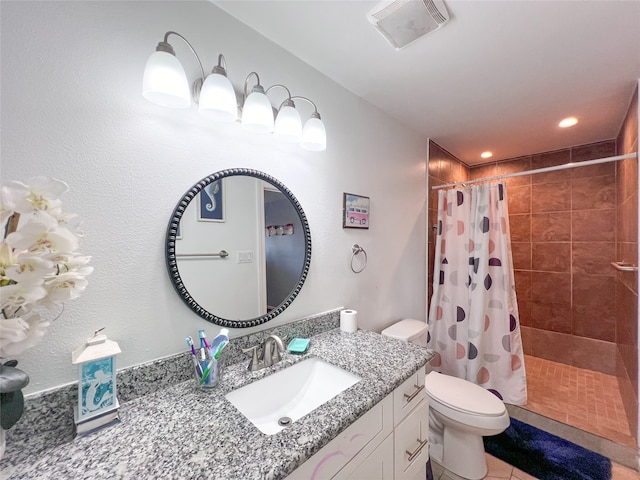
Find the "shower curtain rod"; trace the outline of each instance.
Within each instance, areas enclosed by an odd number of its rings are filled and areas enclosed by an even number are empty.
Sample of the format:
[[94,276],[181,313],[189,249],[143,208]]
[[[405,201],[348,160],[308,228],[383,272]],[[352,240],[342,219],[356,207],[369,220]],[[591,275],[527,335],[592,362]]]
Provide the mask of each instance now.
[[572,162],[567,164],[531,170],[482,178],[436,186],[431,187],[434,190],[462,185],[472,184],[505,178],[527,175],[542,173],[566,169],[616,161],[637,157],[637,152],[627,154],[580,162]]

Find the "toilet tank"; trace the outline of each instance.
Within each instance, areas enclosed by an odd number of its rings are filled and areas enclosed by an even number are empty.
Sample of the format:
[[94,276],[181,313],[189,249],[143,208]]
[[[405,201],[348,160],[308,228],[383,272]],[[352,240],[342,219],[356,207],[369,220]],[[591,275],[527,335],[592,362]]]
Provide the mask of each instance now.
[[428,327],[426,322],[414,319],[403,319],[380,332],[382,335],[407,341],[426,347],[427,345],[427,333]]

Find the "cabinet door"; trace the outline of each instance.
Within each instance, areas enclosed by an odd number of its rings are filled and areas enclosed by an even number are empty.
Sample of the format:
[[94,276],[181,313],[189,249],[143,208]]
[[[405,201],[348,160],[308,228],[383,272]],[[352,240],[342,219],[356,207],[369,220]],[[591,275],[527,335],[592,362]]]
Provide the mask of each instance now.
[[393,430],[392,397],[390,394],[354,423],[346,429],[294,471],[287,480],[323,480],[331,478],[341,470],[352,460],[357,464],[371,453]]
[[394,426],[397,426],[405,417],[410,412],[424,399],[426,399],[426,394],[424,390],[425,371],[422,367],[398,387],[393,391],[394,399]]
[[355,461],[348,465],[337,475],[332,480],[394,480],[394,464],[393,435],[389,435],[378,447],[375,451],[368,456],[358,465]]
[[422,479],[426,478],[426,464],[429,459],[428,433],[429,421],[428,403],[425,397],[416,407],[395,429],[394,436],[395,479],[398,480]]

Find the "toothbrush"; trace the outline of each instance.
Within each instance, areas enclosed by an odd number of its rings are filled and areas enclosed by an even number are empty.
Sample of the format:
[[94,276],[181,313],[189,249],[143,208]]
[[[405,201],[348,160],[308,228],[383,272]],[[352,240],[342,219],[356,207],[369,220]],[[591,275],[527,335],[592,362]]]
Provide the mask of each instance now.
[[203,373],[202,368],[198,362],[198,356],[194,346],[192,336],[187,336],[186,339],[187,344],[191,347],[191,351],[194,365],[196,369],[196,372],[201,378]]
[[210,347],[207,342],[206,338],[206,334],[204,330],[201,329],[198,331],[200,340],[201,348],[205,348],[210,351]]
[[228,343],[228,341],[227,340],[223,340],[218,346],[217,350],[216,351],[213,356],[213,358],[217,360],[219,357],[221,353],[224,348]]
[[225,341],[219,345],[217,350],[216,352],[204,371],[201,378],[200,384],[202,384],[206,382],[208,378],[209,374],[214,362],[217,362],[217,360],[224,347],[229,343]]
[[213,358],[211,360],[204,371],[201,378],[200,383],[201,385],[204,384],[207,380],[210,373],[211,368],[216,360],[217,359]]
[[[217,361],[221,353],[224,348],[228,343],[228,339],[223,338],[218,344],[216,351],[211,360],[204,371],[199,384],[203,384],[207,379],[214,361]],[[214,344],[218,338],[214,339]]]
[[199,349],[200,359],[199,357],[201,367],[201,371],[205,372],[204,371],[207,367],[207,353],[206,355],[207,350],[205,348],[201,348]]
[[192,337],[190,336],[189,336],[185,338],[186,342],[191,348],[192,355],[197,358],[197,354],[194,346]]

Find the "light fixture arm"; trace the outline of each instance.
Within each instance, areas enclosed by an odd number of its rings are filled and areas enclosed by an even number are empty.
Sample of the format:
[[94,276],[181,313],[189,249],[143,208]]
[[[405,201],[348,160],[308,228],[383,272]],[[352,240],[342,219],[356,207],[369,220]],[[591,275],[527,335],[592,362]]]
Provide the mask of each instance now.
[[290,98],[292,99],[291,100],[295,99],[299,99],[304,100],[311,104],[314,108],[314,112],[311,114],[311,118],[316,118],[321,119],[320,114],[318,113],[316,104],[311,100],[305,97],[299,96],[294,96]]
[[283,88],[287,93],[288,98],[285,99],[281,104],[279,108],[280,109],[281,109],[286,106],[292,107],[295,108],[295,105],[292,99],[291,93],[289,89],[284,85],[280,84],[276,84],[267,88],[265,93],[268,94],[271,89],[278,87]]
[[169,31],[165,33],[164,40],[157,44],[156,51],[161,51],[169,53],[172,55],[176,56],[173,48],[168,42],[168,37],[171,35],[175,35],[182,39],[188,46],[197,60],[201,73],[202,82],[204,82],[205,75],[203,66],[195,50],[188,40],[185,37],[178,33],[173,31]]
[[253,71],[248,74],[245,80],[244,85],[244,98],[246,99],[248,96],[248,90],[247,92],[249,78],[253,75],[255,75],[257,83],[252,87],[251,93],[256,92],[260,92],[258,93],[266,94],[265,93],[264,89],[260,83],[260,79],[258,74],[256,73],[258,72]]
[[218,59],[218,64],[212,69],[212,73],[217,74],[221,74],[227,76],[227,71],[226,60],[223,54],[219,54]]

